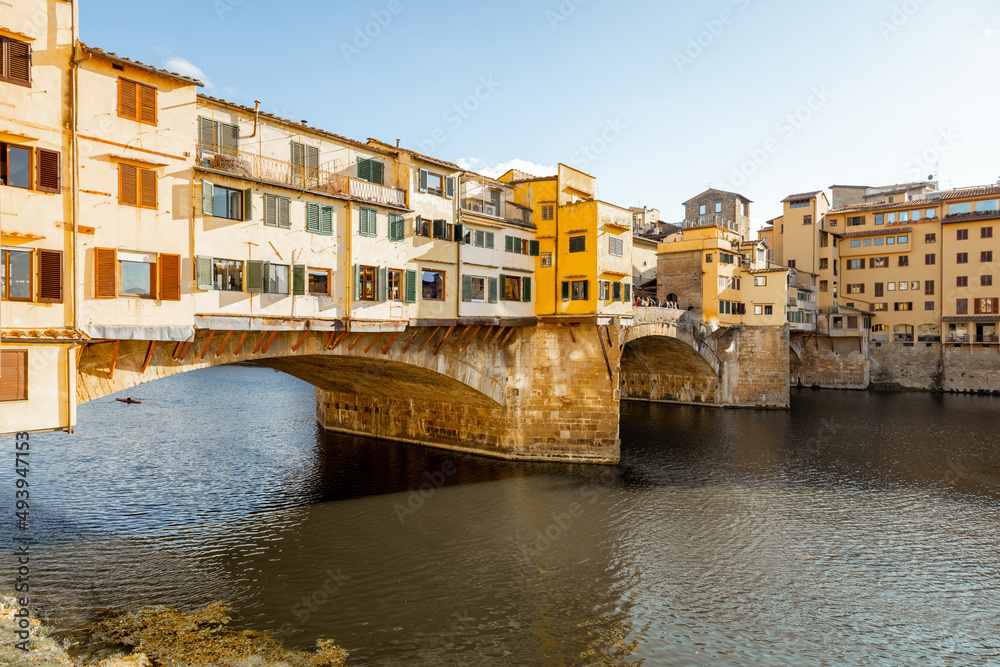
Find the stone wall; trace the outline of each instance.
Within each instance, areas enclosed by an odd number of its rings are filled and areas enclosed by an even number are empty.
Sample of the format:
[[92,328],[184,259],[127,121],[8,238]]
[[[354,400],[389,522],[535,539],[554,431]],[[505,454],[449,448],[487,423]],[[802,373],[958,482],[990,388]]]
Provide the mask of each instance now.
[[744,326],[727,330],[718,342],[718,355],[722,363],[720,374],[719,402],[730,406],[788,408],[790,401],[788,376],[789,368],[789,342],[787,326]]
[[1000,346],[964,345],[958,346],[937,342],[916,342],[912,344],[897,342],[883,342],[879,344],[873,343],[871,349],[872,371],[872,383],[896,384],[909,388],[936,391],[990,393],[1000,392]]
[[834,337],[810,334],[802,337],[797,336],[791,343],[793,353],[799,357],[793,365],[797,370],[797,377],[792,378],[798,386],[837,389],[866,389],[870,381],[870,366],[868,361],[869,345],[867,338],[861,337]]
[[658,255],[657,266],[657,298],[661,303],[667,301],[670,294],[675,294],[680,307],[686,310],[690,305],[699,312],[703,310],[703,283],[702,254],[700,250],[683,253],[675,253]]

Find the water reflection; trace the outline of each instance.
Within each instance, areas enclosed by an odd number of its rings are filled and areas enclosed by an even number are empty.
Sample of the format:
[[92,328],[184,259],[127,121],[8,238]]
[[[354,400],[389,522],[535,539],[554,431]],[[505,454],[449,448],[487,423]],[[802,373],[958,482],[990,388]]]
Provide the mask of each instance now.
[[990,428],[1000,414],[1000,400],[990,397],[796,391],[792,412],[731,411],[625,402],[622,412],[623,461],[616,467],[516,464],[321,432],[314,422],[314,391],[308,385],[265,369],[223,367],[179,376],[142,387],[143,412],[106,400],[83,406],[77,436],[38,435],[32,472],[38,495],[39,583],[49,609],[68,631],[81,627],[102,607],[165,603],[189,609],[219,598],[234,602],[242,626],[275,630],[291,647],[309,648],[319,636],[332,638],[352,652],[352,665],[526,665],[655,664],[986,664],[997,659],[998,493],[1000,441]]

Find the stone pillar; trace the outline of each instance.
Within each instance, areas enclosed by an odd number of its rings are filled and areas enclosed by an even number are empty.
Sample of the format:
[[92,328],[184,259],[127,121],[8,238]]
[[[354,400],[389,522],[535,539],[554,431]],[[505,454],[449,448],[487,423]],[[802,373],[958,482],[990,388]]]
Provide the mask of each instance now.
[[743,326],[730,328],[718,340],[718,355],[721,362],[718,402],[728,406],[741,407],[786,408],[790,405],[789,380],[789,335],[787,326]]

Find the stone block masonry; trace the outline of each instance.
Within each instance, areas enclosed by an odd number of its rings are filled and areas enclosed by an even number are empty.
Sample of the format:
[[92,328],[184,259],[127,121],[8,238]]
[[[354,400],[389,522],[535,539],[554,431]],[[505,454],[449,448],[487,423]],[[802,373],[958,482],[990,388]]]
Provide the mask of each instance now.
[[815,334],[796,335],[790,342],[792,366],[791,384],[798,386],[839,389],[866,389],[870,382],[870,367],[868,362],[869,344],[867,338],[858,336],[850,337],[833,337]]

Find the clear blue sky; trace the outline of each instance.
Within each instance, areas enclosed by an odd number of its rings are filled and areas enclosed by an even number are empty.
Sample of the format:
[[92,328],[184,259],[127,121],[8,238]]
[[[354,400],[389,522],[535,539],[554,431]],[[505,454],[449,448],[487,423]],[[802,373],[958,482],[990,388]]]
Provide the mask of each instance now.
[[752,199],[755,226],[780,213],[780,200],[789,194],[841,184],[879,185],[926,178],[938,163],[942,187],[984,184],[1000,179],[1000,85],[1000,4],[995,0],[844,0],[834,3],[746,0],[639,2],[632,0],[515,0],[475,3],[407,0],[266,2],[262,0],[173,0],[169,3],[116,0],[83,0],[80,10],[83,41],[143,62],[197,75],[209,83],[205,92],[247,105],[260,98],[263,110],[362,140],[374,136],[489,172],[515,161],[551,168],[560,161],[597,176],[600,198],[621,205],[658,207],[667,222],[683,218],[681,203],[710,186],[736,190]]

